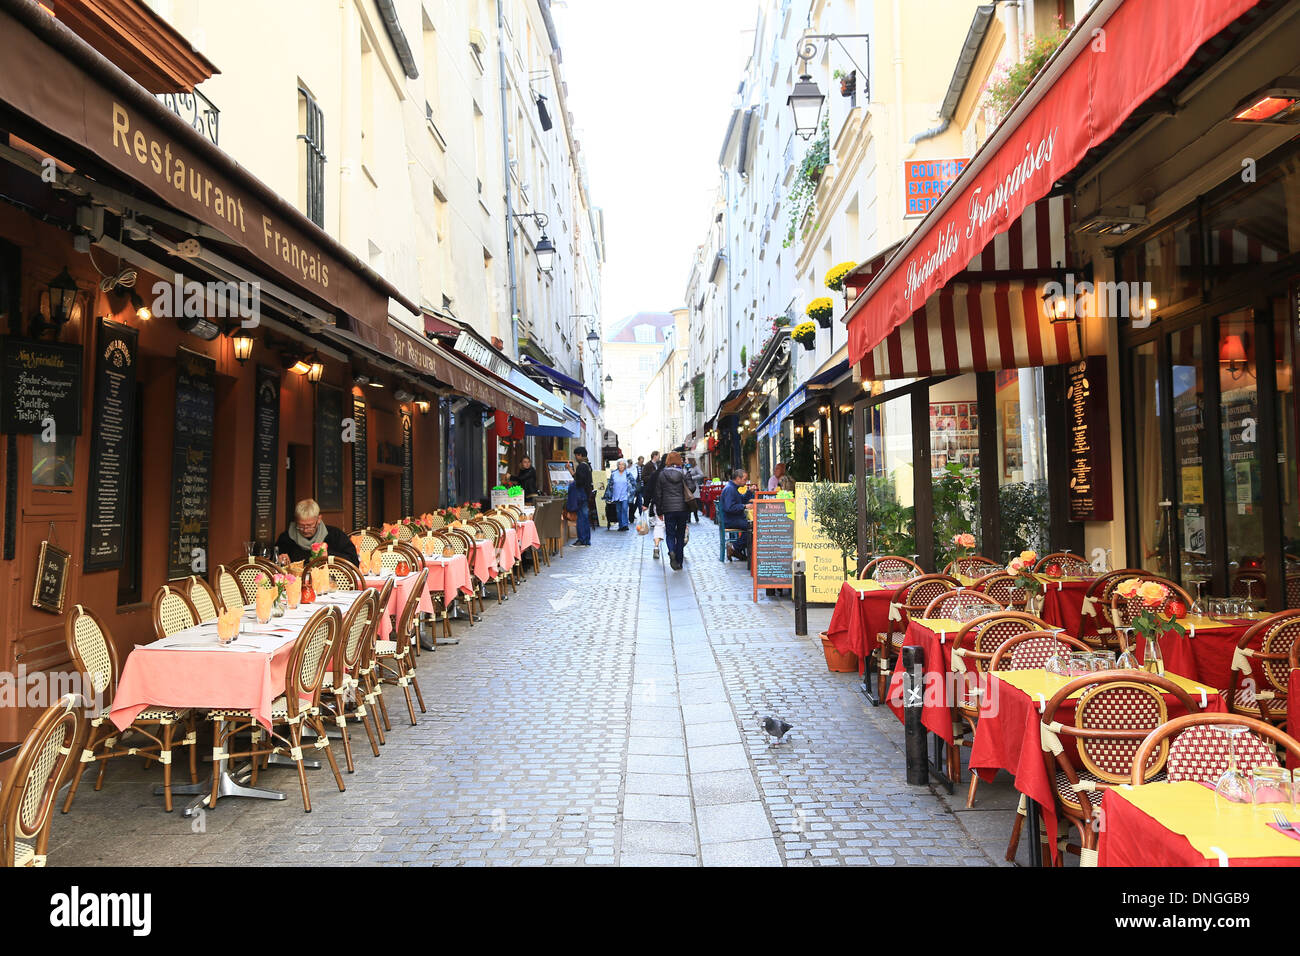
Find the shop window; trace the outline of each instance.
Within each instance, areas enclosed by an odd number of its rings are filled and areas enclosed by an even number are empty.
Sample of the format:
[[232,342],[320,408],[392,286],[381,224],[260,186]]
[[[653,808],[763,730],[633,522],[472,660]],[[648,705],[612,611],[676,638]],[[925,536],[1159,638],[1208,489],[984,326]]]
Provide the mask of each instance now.
[[1175,468],[1172,475],[1174,490],[1171,537],[1178,545],[1180,579],[1185,588],[1199,591],[1211,579],[1213,568],[1209,558],[1205,479],[1205,366],[1200,325],[1173,332],[1169,339]]
[[1131,353],[1132,373],[1131,385],[1135,488],[1137,503],[1138,530],[1136,536],[1137,566],[1167,577],[1172,573],[1167,509],[1161,506],[1164,499],[1164,456],[1162,443],[1163,417],[1159,394],[1159,362],[1157,342],[1151,341],[1136,347]]
[[1030,548],[1041,554],[1049,550],[1050,517],[1046,445],[1046,419],[1044,377],[1042,367],[995,372],[994,422],[989,423],[996,433],[997,461],[991,464],[997,473],[1000,546],[1001,555],[986,554],[991,557],[1007,557]]
[[[929,391],[929,419],[933,508],[934,562],[936,570],[941,570],[957,555],[952,540],[957,534],[974,533],[978,536],[980,528],[980,470],[985,463],[981,462],[979,436],[981,425],[975,374],[968,374],[946,380],[931,387]],[[980,542],[986,554],[988,543]]]
[[40,433],[33,436],[32,482],[35,487],[45,490],[70,491],[73,487],[75,476],[75,466],[76,436],[57,433],[51,441],[43,441]]
[[917,551],[915,531],[915,477],[913,457],[912,398],[909,391],[899,396],[866,409],[867,426],[864,430],[864,479],[866,492],[862,504],[866,517],[868,547],[871,554],[894,554],[913,556]]
[[297,138],[302,144],[299,154],[299,204],[306,216],[319,226],[324,227],[324,164],[325,160],[323,122],[323,114],[312,94],[301,84],[298,88],[298,108],[299,130]]
[[1293,361],[1293,338],[1298,330],[1290,322],[1292,300],[1284,295],[1273,299],[1276,371],[1277,453],[1281,502],[1283,555],[1286,573],[1286,607],[1300,606],[1300,474],[1298,470],[1299,453],[1297,443],[1298,410],[1294,390]]
[[1221,317],[1218,322],[1218,364],[1220,395],[1219,420],[1223,470],[1223,498],[1228,566],[1234,593],[1263,597],[1262,579],[1255,574],[1264,569],[1263,503],[1259,443],[1259,394],[1254,320],[1252,310],[1241,310]]
[[1216,204],[1208,206],[1205,213],[1205,256],[1209,281],[1214,285],[1227,283],[1242,276],[1248,276],[1260,266],[1276,262],[1300,250],[1300,174],[1294,159],[1259,174],[1259,181],[1237,189]]

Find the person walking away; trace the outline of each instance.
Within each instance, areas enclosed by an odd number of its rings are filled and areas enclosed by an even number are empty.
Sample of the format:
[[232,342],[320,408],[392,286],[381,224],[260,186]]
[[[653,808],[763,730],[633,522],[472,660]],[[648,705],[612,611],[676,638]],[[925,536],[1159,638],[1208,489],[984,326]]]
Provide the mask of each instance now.
[[648,518],[650,522],[654,548],[653,553],[654,559],[659,560],[659,540],[663,537],[658,532],[662,523],[662,517],[658,512],[655,500],[655,483],[660,470],[659,451],[654,451],[651,456],[650,460],[642,469],[643,498],[648,511]]
[[[687,458],[684,468],[685,473],[695,484],[698,490],[704,483],[704,476],[693,458]],[[697,495],[691,503],[691,516],[694,523],[699,523],[699,516],[703,506],[701,498]]]
[[619,525],[618,531],[629,531],[628,518],[628,509],[629,497],[632,492],[632,480],[628,472],[626,460],[619,460],[617,471],[611,473],[608,493],[611,501],[615,503],[617,509]]
[[574,448],[574,456],[577,461],[576,468],[571,468],[574,478],[569,488],[565,510],[576,513],[576,546],[590,546],[591,542],[590,510],[592,497],[594,493],[591,468],[587,458],[587,450],[582,446]]
[[312,544],[325,543],[328,555],[346,559],[354,564],[358,563],[358,555],[350,538],[342,529],[329,526],[320,518],[320,508],[316,500],[308,498],[297,502],[295,509],[295,521],[279,537],[276,542],[280,562],[286,564],[310,559]]
[[536,469],[532,466],[530,458],[526,456],[521,460],[521,466],[519,472],[512,477],[513,482],[522,488],[526,500],[533,498],[538,494]]
[[655,506],[665,525],[667,548],[672,570],[679,570],[683,567],[686,526],[690,511],[689,499],[697,492],[697,485],[684,471],[680,454],[672,451],[666,458],[664,469],[657,476],[655,482]]
[[636,464],[629,467],[629,471],[632,475],[635,483],[634,510],[638,513],[646,509],[648,502],[645,493],[645,456],[638,456]]
[[732,478],[723,488],[717,506],[725,528],[742,531],[737,543],[727,545],[728,556],[741,560],[748,560],[748,544],[751,525],[746,512],[746,505],[754,498],[754,491],[747,487],[747,472],[743,469],[738,469],[733,472]]

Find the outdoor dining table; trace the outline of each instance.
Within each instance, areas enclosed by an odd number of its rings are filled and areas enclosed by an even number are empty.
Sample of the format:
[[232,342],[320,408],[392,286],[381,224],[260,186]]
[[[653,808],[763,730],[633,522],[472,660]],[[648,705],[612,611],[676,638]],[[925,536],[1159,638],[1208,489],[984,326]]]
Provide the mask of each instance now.
[[843,582],[827,630],[827,639],[842,653],[853,653],[859,657],[859,673],[866,674],[866,664],[882,640],[886,640],[892,624],[889,618],[890,608],[900,588],[907,585],[892,586],[872,580],[851,579]]
[[1054,578],[1038,576],[1043,585],[1041,619],[1052,627],[1059,627],[1067,633],[1080,637],[1096,635],[1100,622],[1100,610],[1094,601],[1087,601],[1086,594],[1096,579],[1092,577],[1070,577]]
[[[393,619],[399,616],[407,601],[418,577],[417,573],[413,572],[400,577],[391,572],[380,575],[365,575],[364,580],[367,587],[380,590],[389,579],[394,580],[387,607],[381,615],[377,632],[378,639],[389,640],[393,627]],[[424,593],[420,597],[421,606],[428,600],[428,581]],[[432,614],[432,606],[430,602],[428,612]]]
[[[300,606],[265,624],[257,623],[254,606],[247,606],[238,637],[228,645],[219,644],[216,621],[190,627],[136,648],[126,658],[108,717],[122,731],[131,725],[140,713],[151,706],[206,710],[247,710],[269,731],[273,701],[285,692],[287,670],[295,641],[310,618],[321,605],[336,605],[343,614],[362,592],[346,591],[323,595],[316,604]],[[218,797],[237,796],[284,800],[283,792],[243,785],[230,773],[226,756],[215,761],[213,771],[219,778]],[[184,812],[185,817],[209,803],[212,787],[211,778],[206,783],[173,785],[173,793],[197,796]]]
[[[1195,781],[1155,782],[1140,786],[1122,785],[1104,793],[1101,809],[1105,824],[1099,832],[1098,866],[1151,866],[1174,867],[1246,866],[1300,866],[1300,834],[1282,832],[1274,822],[1270,806],[1255,807],[1250,804],[1230,803],[1216,797],[1213,787]],[[1288,805],[1283,811],[1294,825],[1296,815]]]
[[[990,673],[982,682],[983,692],[980,696],[980,713],[970,757],[970,772],[977,773],[982,781],[991,784],[998,770],[1006,770],[1014,779],[1015,787],[1039,808],[1045,823],[1053,860],[1059,855],[1054,836],[1057,826],[1055,782],[1049,774],[1041,741],[1041,714],[1052,695],[1073,678],[1050,673],[1042,668]],[[1184,689],[1203,712],[1227,712],[1226,703],[1216,689],[1167,670],[1165,676]],[[1073,724],[1076,699],[1083,694],[1082,688],[1058,708],[1055,719],[1064,724]],[[1184,714],[1181,702],[1171,695],[1165,695],[1170,719]],[[1036,820],[1032,815],[1028,820],[1031,834],[1037,834]],[[1062,735],[1065,747],[1073,749],[1073,738]],[[1035,854],[1031,865],[1039,865]]]
[[521,554],[529,548],[541,548],[541,542],[534,521],[530,519],[521,522],[518,529],[518,541]]
[[[935,734],[950,746],[954,743],[952,716],[955,689],[953,679],[949,677],[953,640],[963,624],[955,620],[912,618],[907,625],[902,646],[918,646],[922,648],[923,660],[922,725],[929,731]],[[903,692],[904,670],[900,653],[889,687],[887,698],[888,705],[900,721],[904,721]]]
[[[1188,630],[1186,635],[1167,633],[1161,638],[1159,645],[1166,669],[1189,676],[1223,690],[1228,689],[1232,683],[1231,668],[1234,650],[1247,630],[1268,614],[1259,613],[1240,618],[1216,619],[1189,616],[1179,622]],[[1136,639],[1139,660],[1144,660],[1145,642],[1140,636]],[[1262,675],[1255,673],[1256,686],[1262,690],[1268,686]]]

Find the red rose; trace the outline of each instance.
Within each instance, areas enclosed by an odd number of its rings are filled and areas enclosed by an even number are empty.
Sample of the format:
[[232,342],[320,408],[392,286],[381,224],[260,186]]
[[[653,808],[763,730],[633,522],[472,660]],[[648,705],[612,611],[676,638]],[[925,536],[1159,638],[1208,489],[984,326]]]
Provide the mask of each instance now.
[[1047,566],[1045,570],[1047,575],[1053,577],[1058,577],[1062,576],[1062,569],[1060,565],[1056,563],[1054,563]]
[[1186,617],[1188,609],[1185,603],[1180,600],[1171,600],[1166,606],[1166,613],[1175,619],[1182,619]]

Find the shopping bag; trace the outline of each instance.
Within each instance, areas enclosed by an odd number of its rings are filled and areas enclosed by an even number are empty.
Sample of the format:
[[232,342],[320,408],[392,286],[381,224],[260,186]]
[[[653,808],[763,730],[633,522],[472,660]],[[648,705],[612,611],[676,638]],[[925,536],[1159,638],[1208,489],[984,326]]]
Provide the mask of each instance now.
[[640,519],[636,525],[636,530],[639,535],[643,535],[647,534],[649,530],[648,525],[645,519]]

